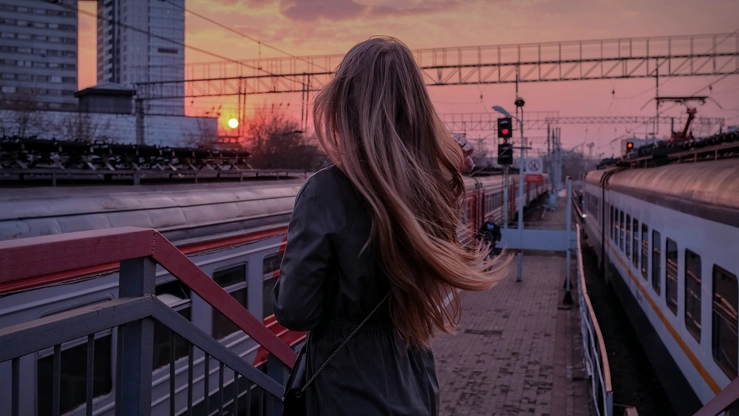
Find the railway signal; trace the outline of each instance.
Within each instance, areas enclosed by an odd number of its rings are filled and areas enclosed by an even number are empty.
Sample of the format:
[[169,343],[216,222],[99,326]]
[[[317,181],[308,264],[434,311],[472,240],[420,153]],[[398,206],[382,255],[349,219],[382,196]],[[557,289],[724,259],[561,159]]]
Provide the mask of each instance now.
[[497,127],[498,137],[506,140],[512,137],[512,117],[503,117],[497,119]]
[[498,164],[503,166],[508,165],[512,165],[513,161],[513,148],[512,144],[508,143],[503,143],[498,145]]

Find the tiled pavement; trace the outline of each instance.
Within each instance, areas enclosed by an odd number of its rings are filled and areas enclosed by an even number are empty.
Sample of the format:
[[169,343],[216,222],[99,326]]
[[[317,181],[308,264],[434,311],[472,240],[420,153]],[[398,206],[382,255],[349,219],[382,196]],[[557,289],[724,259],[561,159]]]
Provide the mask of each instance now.
[[[565,277],[565,259],[563,254],[543,253],[535,255],[525,253],[522,283],[515,282],[515,274],[487,292],[463,292],[463,315],[455,335],[439,335],[433,342],[441,393],[441,415],[590,415],[586,380],[584,376],[577,305],[565,308],[562,304],[564,293],[562,287]],[[564,206],[556,212],[548,214],[544,222],[564,222]],[[578,299],[573,288],[573,299]]]

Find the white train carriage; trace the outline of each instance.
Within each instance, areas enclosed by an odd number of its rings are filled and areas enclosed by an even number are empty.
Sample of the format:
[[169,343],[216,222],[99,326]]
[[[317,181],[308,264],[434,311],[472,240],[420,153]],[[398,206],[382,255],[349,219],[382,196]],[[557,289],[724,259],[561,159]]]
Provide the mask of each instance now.
[[631,321],[648,356],[669,396],[674,408],[681,414],[692,414],[736,378],[739,357],[737,311],[739,292],[737,277],[739,273],[739,159],[727,159],[694,163],[680,163],[650,168],[610,169],[590,172],[586,178],[583,195],[587,236],[597,255],[606,279],[611,283]]
[[[278,276],[288,223],[296,195],[304,180],[273,180],[256,182],[122,187],[49,188],[5,189],[0,197],[0,240],[123,226],[153,227],[174,243],[206,273],[286,342],[294,346],[302,340],[303,334],[284,330],[274,319],[271,301],[271,291]],[[92,270],[78,271],[75,282],[0,295],[0,328],[9,326],[68,310],[116,298],[118,293],[117,265],[105,265]],[[255,366],[264,365],[266,356],[255,342],[160,266],[157,271],[156,295],[164,302]],[[465,178],[466,194],[460,238],[470,239],[486,217],[502,218],[504,206],[502,176]],[[51,349],[21,359],[22,373],[31,375],[21,387],[21,414],[43,416],[51,413],[49,406],[53,357]],[[82,339],[62,345],[62,415],[84,414],[87,343]],[[98,334],[95,343],[94,415],[112,415],[114,408],[113,386],[116,369],[116,331]],[[170,331],[157,324],[154,339],[152,415],[169,415]],[[181,414],[187,408],[188,348],[182,340],[175,344],[176,414]],[[195,414],[203,401],[203,356],[195,354],[193,362]],[[0,384],[0,416],[10,415],[10,387]],[[545,184],[529,184],[525,194],[526,205],[548,190]],[[10,362],[0,365],[0,379],[10,379]],[[227,399],[232,396],[232,374],[226,374]],[[510,196],[516,196],[517,177],[512,174]],[[512,219],[515,214],[516,201],[512,200],[508,206]],[[210,368],[211,374],[217,373],[219,368]]]

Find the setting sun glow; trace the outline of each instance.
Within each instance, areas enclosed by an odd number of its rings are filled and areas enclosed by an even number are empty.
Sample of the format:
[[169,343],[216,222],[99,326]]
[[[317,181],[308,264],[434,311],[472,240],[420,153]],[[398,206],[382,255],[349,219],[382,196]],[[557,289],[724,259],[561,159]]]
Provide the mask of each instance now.
[[228,126],[233,129],[237,128],[239,124],[238,120],[234,118],[231,118],[228,122]]

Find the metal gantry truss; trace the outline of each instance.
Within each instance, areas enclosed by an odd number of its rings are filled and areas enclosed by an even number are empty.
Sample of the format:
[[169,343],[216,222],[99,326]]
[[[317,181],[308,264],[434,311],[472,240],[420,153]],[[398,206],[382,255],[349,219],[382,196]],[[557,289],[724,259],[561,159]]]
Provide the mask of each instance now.
[[[512,45],[457,47],[415,50],[414,54],[422,69],[426,84],[430,86],[492,84],[638,78],[704,76],[739,74],[739,31],[729,34],[715,34],[537,43]],[[186,65],[185,80],[141,83],[137,84],[137,97],[143,100],[286,93],[304,93],[321,89],[332,77],[344,55],[315,56],[254,59],[237,62],[212,62]]]
[[[661,124],[673,124],[677,126],[684,125],[687,119],[686,117],[671,117],[663,116],[659,117],[631,116],[559,116],[558,112],[547,111],[525,113],[524,126],[526,130],[546,130],[548,125],[553,126],[567,124],[625,124],[654,126],[655,122]],[[497,125],[498,113],[446,113],[440,115],[442,120],[451,131],[459,133],[477,131],[484,131],[497,132]],[[693,120],[693,125],[711,129],[716,127],[723,128],[725,124],[725,118],[698,117]]]

